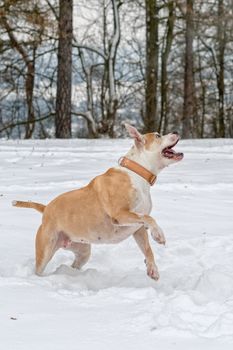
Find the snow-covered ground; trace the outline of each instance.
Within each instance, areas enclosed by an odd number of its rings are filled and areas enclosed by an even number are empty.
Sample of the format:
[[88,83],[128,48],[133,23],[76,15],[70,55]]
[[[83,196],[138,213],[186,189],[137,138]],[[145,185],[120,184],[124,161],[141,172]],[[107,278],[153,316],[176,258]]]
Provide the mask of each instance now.
[[105,245],[93,246],[91,259],[81,272],[69,267],[74,257],[67,251],[58,252],[48,266],[44,277],[37,277],[34,273],[34,240],[36,231],[42,216],[34,210],[15,208],[11,206],[12,199],[31,200],[46,203],[60,193],[82,186],[96,175],[115,165],[119,157],[125,153],[131,143],[131,140],[73,140],[67,141],[49,140],[45,141],[0,141],[0,341],[0,348],[7,350],[73,350],[110,349],[143,350],[196,349],[233,349],[233,140],[181,141],[177,149],[184,151],[185,157],[183,161],[164,170],[152,188],[153,208],[152,214],[163,228],[167,239],[166,248],[151,241],[160,273],[160,279],[157,283],[147,277],[142,255],[132,237],[117,245]]

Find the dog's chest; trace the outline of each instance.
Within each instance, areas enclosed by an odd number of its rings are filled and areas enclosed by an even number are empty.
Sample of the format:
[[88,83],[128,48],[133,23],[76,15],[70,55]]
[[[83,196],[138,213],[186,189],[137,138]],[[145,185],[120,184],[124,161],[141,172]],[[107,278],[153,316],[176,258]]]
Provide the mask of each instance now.
[[[150,214],[152,206],[151,198],[150,194],[149,189],[144,188],[139,186],[138,188],[135,188],[135,198],[132,209],[130,210],[136,213],[145,215],[146,214]],[[143,225],[139,224],[138,225],[126,226],[115,226],[112,232],[112,233],[111,237],[107,243],[117,243],[125,239],[131,235],[139,229],[139,228]]]
[[150,214],[152,208],[152,204],[150,192],[150,186],[142,179],[138,179],[138,177],[132,176],[131,179],[135,192],[135,199],[134,201],[132,210],[137,213],[144,214]]
[[136,198],[133,210],[134,212],[142,214],[150,214],[152,207],[152,205],[150,193],[146,193],[140,189],[138,190],[137,188],[136,193]]

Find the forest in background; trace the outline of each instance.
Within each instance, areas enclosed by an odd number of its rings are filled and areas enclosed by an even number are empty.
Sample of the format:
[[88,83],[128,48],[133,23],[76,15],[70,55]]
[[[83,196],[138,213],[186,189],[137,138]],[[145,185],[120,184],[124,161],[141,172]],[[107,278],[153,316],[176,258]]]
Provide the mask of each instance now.
[[158,131],[164,134],[172,130],[178,130],[184,138],[233,137],[233,0],[214,0],[210,1],[198,0],[169,1],[157,0],[40,0],[0,0],[0,138],[23,138],[118,137],[124,134],[122,123],[126,121],[138,126],[142,132]]

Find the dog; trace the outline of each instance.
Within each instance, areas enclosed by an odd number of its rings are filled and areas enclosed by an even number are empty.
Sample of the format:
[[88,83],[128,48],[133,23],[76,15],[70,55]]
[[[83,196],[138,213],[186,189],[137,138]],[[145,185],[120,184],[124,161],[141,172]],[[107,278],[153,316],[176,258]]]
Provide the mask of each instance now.
[[109,169],[103,174],[96,177],[85,187],[61,194],[53,200],[46,206],[42,204],[33,202],[13,201],[15,207],[34,208],[43,214],[42,223],[37,232],[35,245],[36,255],[36,264],[35,271],[37,275],[42,275],[48,263],[59,248],[71,250],[75,256],[72,267],[79,269],[88,261],[91,253],[91,244],[112,243],[118,243],[132,235],[145,257],[147,275],[155,280],[159,280],[159,273],[149,241],[147,230],[148,228],[153,239],[160,244],[165,244],[165,238],[162,230],[157,223],[150,215],[152,207],[150,192],[150,186],[154,183],[159,172],[167,166],[183,159],[183,153],[176,153],[173,148],[178,142],[180,138],[176,131],[163,136],[156,132],[142,135],[134,126],[124,124],[130,136],[134,140],[134,144],[124,157],[120,159],[117,166]]

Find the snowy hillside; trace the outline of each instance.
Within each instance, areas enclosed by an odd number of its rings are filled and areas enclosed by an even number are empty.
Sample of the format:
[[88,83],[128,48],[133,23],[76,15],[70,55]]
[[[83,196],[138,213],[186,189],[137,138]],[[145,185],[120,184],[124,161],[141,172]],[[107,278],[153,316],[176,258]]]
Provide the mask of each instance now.
[[180,349],[227,350],[233,348],[233,140],[181,141],[177,149],[185,153],[184,161],[163,170],[152,190],[153,208],[152,214],[164,230],[167,241],[166,248],[151,241],[160,273],[160,279],[157,283],[147,277],[142,255],[132,237],[117,245],[105,245],[93,246],[91,259],[81,272],[70,267],[74,256],[68,251],[59,251],[48,265],[44,278],[34,275],[34,240],[36,231],[42,216],[34,210],[14,208],[10,205],[13,199],[30,200],[46,203],[62,192],[83,186],[96,175],[115,165],[119,157],[123,155],[131,144],[131,140],[62,140],[35,141],[0,141],[0,239],[1,243],[0,264],[0,348],[7,350],[92,350],[125,350],[161,350]]

